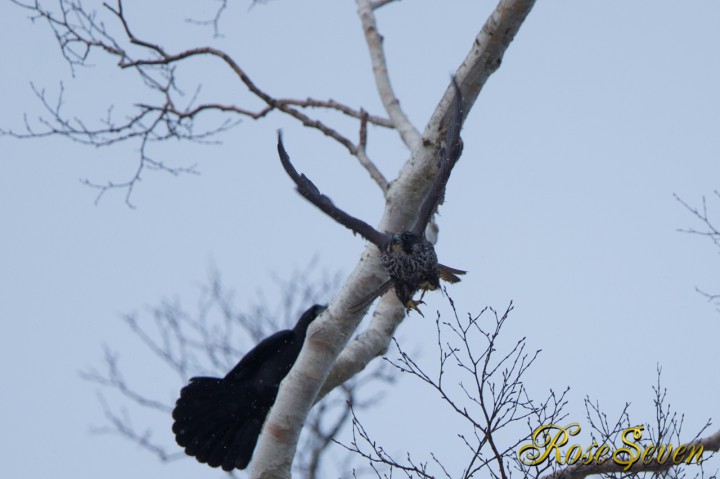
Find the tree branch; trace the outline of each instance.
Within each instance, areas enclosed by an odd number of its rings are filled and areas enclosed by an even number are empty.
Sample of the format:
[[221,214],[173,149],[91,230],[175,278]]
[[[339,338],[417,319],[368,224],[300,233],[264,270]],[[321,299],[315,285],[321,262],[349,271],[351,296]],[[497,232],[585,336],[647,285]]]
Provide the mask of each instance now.
[[[429,145],[412,152],[413,159],[407,162],[388,192],[385,213],[378,229],[382,231],[399,231],[413,222],[419,204],[429,188],[436,168],[433,161],[437,152],[431,145],[439,145],[441,134],[440,123],[451,114],[452,87],[449,83],[448,90],[433,114],[425,130],[423,144]],[[498,68],[500,61],[486,61],[490,58],[501,58],[535,1],[510,1],[502,0],[484,25],[467,57],[458,71],[457,79],[463,92],[463,111],[467,115],[489,75]],[[321,395],[328,391],[361,370],[374,358],[385,353],[388,349],[391,337],[404,316],[403,308],[396,308],[393,295],[386,295],[379,303],[367,330],[359,334],[338,357],[325,385],[323,385]],[[367,282],[357,287],[368,291],[379,285],[384,277],[374,248],[367,248],[361,259],[361,264],[366,263],[368,270],[379,270],[374,279],[365,275],[362,281]],[[490,70],[485,74],[480,74],[483,65]]]
[[[243,349],[294,323],[298,310],[333,293],[339,279],[339,274],[318,276],[314,269],[315,261],[311,260],[307,267],[286,278],[276,278],[277,288],[281,292],[279,301],[262,301],[247,312],[240,312],[234,304],[233,293],[223,287],[219,274],[213,270],[198,300],[197,312],[186,312],[178,302],[163,301],[159,306],[149,307],[146,315],[124,315],[125,322],[143,348],[159,360],[156,364],[159,371],[176,373],[178,388],[194,375],[224,375],[243,354]],[[163,461],[188,457],[174,443],[164,440],[167,436],[142,425],[133,424],[133,412],[141,410],[168,418],[173,409],[173,403],[159,401],[135,388],[123,373],[117,354],[105,347],[104,367],[81,372],[81,377],[100,387],[99,400],[106,418],[106,424],[93,428],[93,432],[118,435],[138,445]],[[393,378],[383,363],[366,374],[352,379],[318,405],[310,414],[302,449],[296,460],[296,469],[309,477],[321,477],[324,452],[332,445],[332,440],[349,419],[349,402],[361,410],[376,401],[377,393],[368,393],[365,386],[392,383]],[[112,406],[105,398],[116,398]]]
[[[510,460],[514,459],[516,447],[530,437],[534,428],[548,421],[554,423],[564,418],[565,396],[567,390],[558,397],[551,391],[545,401],[534,401],[528,397],[524,384],[524,378],[538,354],[525,353],[525,338],[518,340],[514,345],[502,346],[498,339],[502,328],[512,309],[512,303],[502,315],[488,306],[476,315],[458,316],[453,300],[447,296],[452,311],[450,320],[443,320],[439,313],[435,321],[437,358],[433,353],[428,367],[408,354],[396,340],[396,357],[384,359],[400,372],[406,374],[428,386],[429,394],[441,397],[444,407],[460,417],[462,426],[453,428],[453,433],[436,439],[443,442],[459,439],[470,454],[465,465],[455,457],[451,467],[446,467],[438,456],[431,453],[432,460],[417,461],[407,452],[404,460],[394,456],[372,439],[357,417],[353,414],[353,439],[349,445],[341,444],[345,448],[362,456],[374,467],[386,467],[389,471],[377,477],[392,477],[394,471],[400,471],[410,477],[434,478],[439,477],[467,479],[480,476],[507,479]],[[445,377],[451,377],[456,384],[449,384]],[[529,427],[528,432],[522,432],[526,421]]]
[[[82,182],[99,190],[97,201],[111,188],[126,189],[126,203],[131,206],[131,193],[145,169],[155,169],[175,174],[195,171],[191,168],[169,166],[148,158],[145,149],[148,143],[174,138],[182,140],[201,141],[237,125],[240,121],[227,119],[217,126],[195,131],[195,122],[203,113],[214,111],[254,119],[263,118],[273,111],[279,111],[320,132],[341,144],[367,171],[384,193],[387,188],[387,181],[368,156],[362,139],[357,144],[328,124],[301,111],[302,109],[317,108],[334,111],[358,120],[362,130],[367,123],[393,129],[393,122],[389,119],[365,113],[362,109],[355,109],[331,99],[326,101],[309,98],[302,100],[275,97],[258,86],[238,63],[226,52],[210,46],[194,48],[175,53],[170,52],[157,43],[137,36],[131,28],[121,0],[114,6],[104,3],[104,7],[120,25],[124,39],[115,38],[107,29],[99,13],[87,10],[79,0],[58,0],[59,12],[55,13],[41,6],[37,0],[28,3],[12,0],[16,4],[32,12],[33,20],[42,19],[49,24],[54,33],[63,55],[73,70],[78,66],[86,66],[92,51],[99,50],[118,59],[119,68],[135,70],[149,88],[158,94],[158,101],[154,104],[143,103],[135,106],[136,111],[119,123],[110,116],[111,107],[102,127],[90,127],[76,118],[68,118],[61,112],[62,90],[56,106],[50,104],[43,92],[36,92],[51,120],[39,119],[42,128],[39,132],[26,120],[24,133],[0,129],[0,134],[23,138],[34,138],[55,135],[66,136],[72,140],[96,146],[107,146],[117,142],[133,140],[141,142],[141,153],[137,168],[129,179],[101,184],[86,179]],[[181,106],[177,97],[183,96],[176,85],[175,66],[196,59],[209,57],[221,60],[234,74],[251,94],[262,102],[263,106],[255,108],[210,101],[194,106],[195,96],[186,106]],[[223,3],[215,18],[215,26],[224,8]]]
[[[284,381],[274,406],[268,416],[254,455],[250,477],[254,479],[284,479],[290,476],[290,468],[303,422],[332,369],[338,374],[333,374],[333,384],[341,382],[345,373],[355,370],[373,358],[368,356],[351,364],[333,365],[362,318],[363,311],[352,315],[349,310],[362,293],[377,287],[384,278],[383,270],[379,265],[377,247],[369,244],[359,262],[326,312],[310,326],[305,345],[293,369]],[[413,225],[415,215],[434,178],[437,158],[444,128],[452,113],[453,90],[451,83],[425,129],[422,142],[413,141],[406,128],[404,141],[414,146],[412,156],[388,190],[385,212],[378,231],[401,231],[404,225]],[[486,79],[499,67],[501,58],[534,4],[534,0],[501,0],[481,30],[468,57],[458,71],[457,79],[465,98],[463,111],[468,112]],[[359,13],[367,33],[380,41],[376,30],[368,33],[367,28],[373,29],[373,15],[366,0],[357,0]],[[387,323],[399,322],[400,313],[393,313]],[[395,116],[401,109],[390,115],[399,131]],[[389,336],[383,339],[389,343]]]
[[[291,100],[283,101],[261,89],[228,53],[212,47],[201,47],[173,53],[155,42],[135,36],[119,0],[115,7],[106,6],[122,28],[121,39],[114,38],[105,28],[105,23],[96,12],[86,11],[79,0],[59,0],[60,12],[56,15],[45,9],[36,1],[25,4],[12,0],[33,12],[36,18],[47,21],[55,34],[62,53],[71,67],[85,66],[91,51],[99,50],[117,58],[120,68],[134,70],[159,98],[153,105],[136,105],[137,110],[130,119],[117,125],[109,117],[102,128],[89,128],[78,120],[70,121],[56,107],[55,124],[46,132],[28,131],[30,137],[52,134],[64,134],[96,145],[131,139],[142,142],[141,163],[130,181],[97,186],[103,192],[118,185],[127,188],[129,196],[145,165],[154,165],[143,148],[151,142],[171,138],[192,139],[205,138],[234,124],[223,123],[217,130],[194,131],[192,122],[204,112],[217,111],[259,119],[276,109],[334,139],[360,160],[386,194],[386,207],[379,227],[380,231],[399,231],[412,224],[436,174],[436,161],[450,113],[453,92],[450,86],[438,104],[421,137],[406,117],[391,87],[383,50],[373,11],[389,2],[357,0],[358,11],[370,52],[378,90],[391,122],[411,151],[411,157],[390,187],[366,155],[367,122],[385,125],[385,120],[359,112],[359,139],[357,144],[328,125],[306,114],[300,108],[315,107],[329,108],[353,117],[358,111],[329,103],[300,105]],[[330,377],[330,370],[359,324],[363,314],[349,314],[348,309],[364,293],[376,288],[385,277],[376,248],[372,245],[367,250],[326,313],[310,328],[306,345],[294,369],[285,381],[258,445],[253,463],[253,477],[288,477],[301,426],[320,388],[328,377],[333,378],[329,385],[343,383],[388,347],[392,333],[402,319],[404,313],[390,293],[380,301],[370,326],[341,358]],[[488,76],[498,68],[502,56],[534,2],[526,0],[501,0],[479,34],[457,76],[464,98],[463,110],[467,113]],[[175,80],[175,66],[189,60],[209,57],[221,60],[262,105],[255,109],[209,101],[198,105],[192,101],[184,107],[175,99],[179,92]],[[159,162],[154,166],[170,169]]]
[[377,89],[384,107],[404,143],[410,151],[416,150],[420,139],[420,135],[402,109],[399,100],[393,90],[391,85],[382,43],[383,39],[378,30],[373,9],[377,7],[369,0],[356,0],[359,16],[370,54],[373,72]]
[[394,2],[398,1],[400,0],[375,0],[370,2],[370,6],[372,10],[375,10]]
[[[707,205],[707,201],[705,196],[702,197],[702,207],[700,208],[693,207],[683,200],[677,195],[677,194],[673,194],[676,200],[680,203],[699,220],[703,223],[705,227],[704,230],[698,230],[693,228],[681,229],[677,229],[680,232],[709,237],[718,248],[720,248],[720,231],[713,223],[709,215]],[[717,198],[720,199],[720,191],[716,190],[714,193]]]
[[387,353],[389,346],[389,341],[394,335],[397,328],[404,318],[405,311],[401,303],[395,298],[394,293],[388,293],[380,299],[373,312],[372,318],[367,328],[350,341],[337,358],[327,378],[323,384],[316,399],[318,401],[331,391],[363,370],[372,359],[382,356]]

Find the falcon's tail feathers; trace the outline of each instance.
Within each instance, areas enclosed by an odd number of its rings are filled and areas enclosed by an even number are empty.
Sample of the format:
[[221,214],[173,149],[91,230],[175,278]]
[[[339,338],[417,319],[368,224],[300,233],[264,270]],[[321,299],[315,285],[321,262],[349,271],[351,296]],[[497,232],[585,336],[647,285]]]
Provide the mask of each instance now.
[[462,280],[458,275],[463,275],[467,272],[465,271],[439,264],[438,267],[440,278],[445,281],[451,283],[456,283]]

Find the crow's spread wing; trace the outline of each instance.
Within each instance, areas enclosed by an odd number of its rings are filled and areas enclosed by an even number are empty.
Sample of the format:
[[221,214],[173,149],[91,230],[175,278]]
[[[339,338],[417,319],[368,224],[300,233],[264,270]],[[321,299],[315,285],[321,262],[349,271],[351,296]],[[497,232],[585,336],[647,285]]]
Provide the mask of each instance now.
[[223,379],[203,377],[194,378],[182,390],[173,413],[174,422],[173,427],[177,443],[184,448],[186,453],[213,467],[221,466],[226,472],[234,468],[245,469],[251,458],[264,421],[277,396],[280,383],[292,367],[302,346],[292,330],[277,333],[265,339],[249,352]]
[[225,379],[238,382],[242,381],[253,380],[262,369],[263,371],[263,365],[272,359],[287,363],[289,360],[282,358],[276,358],[277,355],[287,355],[288,349],[291,355],[294,354],[290,367],[299,353],[299,347],[295,353],[296,334],[291,330],[283,330],[272,335],[264,339],[245,355],[238,363],[225,377]]

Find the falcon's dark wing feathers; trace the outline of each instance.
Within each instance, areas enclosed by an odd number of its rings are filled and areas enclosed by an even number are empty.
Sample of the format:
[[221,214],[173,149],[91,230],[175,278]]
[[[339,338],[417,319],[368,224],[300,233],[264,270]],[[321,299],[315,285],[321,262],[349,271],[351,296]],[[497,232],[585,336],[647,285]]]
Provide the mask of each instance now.
[[376,297],[384,294],[393,286],[398,297],[408,310],[416,308],[423,300],[416,301],[411,298],[418,289],[433,290],[438,287],[440,278],[452,283],[460,281],[458,275],[465,274],[465,271],[447,267],[438,263],[434,248],[425,236],[425,229],[443,196],[451,173],[462,152],[462,141],[459,136],[463,121],[462,94],[454,76],[452,80],[455,96],[443,144],[440,149],[436,177],[428,193],[423,200],[412,228],[403,232],[380,233],[367,223],[349,215],[334,205],[330,198],[322,194],[309,178],[295,170],[283,145],[281,133],[278,131],[278,152],[284,168],[296,185],[299,193],[339,223],[359,234],[377,246],[381,253],[381,260],[390,278],[378,288],[368,295],[364,296],[351,310],[359,310],[363,308]]
[[410,232],[418,236],[424,236],[425,230],[441,199],[453,168],[461,155],[463,146],[460,134],[463,120],[462,101],[462,95],[456,79],[452,76],[452,83],[455,93],[455,97],[444,144],[441,148],[438,164],[439,171],[430,191],[421,204],[417,218]]
[[350,313],[355,313],[360,311],[370,304],[374,299],[383,295],[391,289],[393,285],[393,279],[388,279],[382,284],[377,288],[368,294],[362,297],[362,299],[355,304],[353,304],[349,309]]
[[284,169],[295,183],[297,187],[297,191],[308,200],[336,221],[358,234],[377,246],[380,250],[384,249],[390,239],[389,235],[380,232],[365,222],[348,214],[336,206],[329,197],[321,193],[314,183],[303,174],[299,174],[291,163],[288,155],[282,143],[282,134],[278,130],[278,152]]
[[[441,149],[438,163],[439,171],[430,191],[421,204],[415,223],[409,231],[417,236],[424,237],[424,231],[442,196],[452,170],[462,151],[462,141],[459,136],[463,121],[462,98],[460,88],[454,76],[451,81],[455,91],[455,99],[443,147]],[[320,192],[316,185],[304,174],[299,174],[292,164],[282,142],[282,134],[278,130],[278,152],[284,169],[295,183],[299,193],[336,221],[375,244],[382,252],[390,240],[391,236],[380,232],[367,223],[346,213],[335,205],[330,198]]]

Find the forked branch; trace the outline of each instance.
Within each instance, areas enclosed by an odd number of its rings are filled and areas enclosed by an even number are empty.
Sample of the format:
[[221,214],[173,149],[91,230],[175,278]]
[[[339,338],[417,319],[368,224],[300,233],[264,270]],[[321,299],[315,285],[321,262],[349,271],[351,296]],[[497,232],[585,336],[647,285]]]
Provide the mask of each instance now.
[[[88,65],[92,53],[97,51],[116,58],[119,68],[134,70],[156,96],[156,101],[140,103],[129,107],[126,119],[118,119],[112,116],[113,107],[109,107],[107,118],[100,120],[101,126],[95,126],[68,115],[62,110],[62,93],[56,102],[47,100],[44,92],[38,94],[48,117],[40,119],[39,126],[25,122],[25,132],[0,128],[0,133],[20,138],[33,138],[56,135],[96,146],[105,146],[119,142],[141,139],[145,144],[136,169],[129,179],[99,183],[87,179],[83,182],[100,190],[98,199],[110,188],[126,189],[128,205],[134,187],[145,170],[154,168],[174,173],[182,173],[190,168],[150,162],[145,147],[149,141],[156,143],[172,138],[188,141],[205,141],[239,124],[241,118],[260,119],[275,111],[288,115],[307,127],[317,130],[342,145],[367,171],[383,192],[387,190],[387,181],[368,155],[362,138],[352,139],[329,123],[308,113],[309,108],[337,112],[357,120],[361,130],[367,123],[386,128],[393,128],[393,121],[332,100],[282,98],[267,91],[254,82],[246,71],[227,53],[212,46],[193,48],[178,52],[171,52],[160,44],[135,34],[121,0],[113,5],[102,4],[121,28],[119,34],[108,29],[101,13],[89,10],[78,0],[59,0],[57,12],[44,7],[37,0],[25,3],[18,0],[11,1],[28,10],[34,20],[45,20],[54,33],[62,54],[73,70]],[[211,100],[198,103],[199,86],[189,102],[177,86],[178,67],[200,58],[218,59],[228,67],[245,88],[261,105],[240,105]],[[207,124],[207,113],[221,113],[220,124]],[[215,26],[222,9],[216,15]]]
[[[384,313],[382,318],[374,317],[367,331],[373,334],[359,334],[364,343],[358,347],[346,347],[348,341],[356,330],[361,318],[360,312],[351,315],[348,310],[356,299],[356,291],[367,291],[379,285],[382,277],[377,251],[374,245],[365,251],[362,258],[329,308],[328,313],[316,326],[317,331],[308,331],[308,340],[298,360],[296,369],[311,368],[313,372],[312,376],[292,373],[286,379],[275,404],[266,421],[265,431],[273,431],[260,437],[252,465],[251,479],[288,478],[302,423],[327,377],[332,383],[322,387],[323,392],[333,385],[340,384],[365,365],[379,353],[387,349],[392,333],[404,316],[404,311],[390,295],[382,298],[377,308]],[[405,165],[387,192],[385,213],[378,231],[399,231],[416,218],[418,207],[431,188],[432,182],[427,180],[427,170],[437,165],[437,146],[443,136],[443,127],[452,115],[453,88],[451,85],[426,126],[423,141],[416,143],[412,153],[412,160]],[[499,67],[499,62],[533,5],[534,0],[501,0],[483,27],[470,52],[456,74],[458,85],[466,93],[461,111],[466,115],[486,80]],[[352,352],[368,355],[350,357]]]

